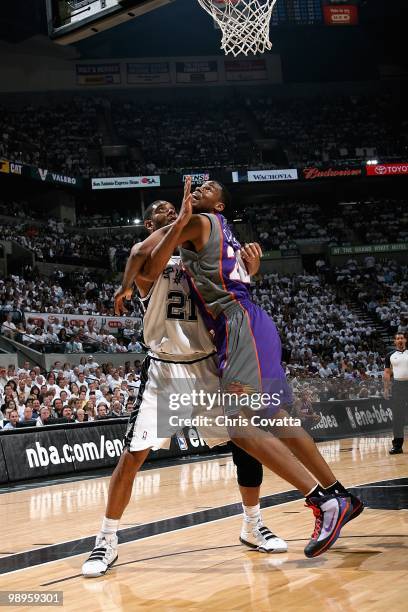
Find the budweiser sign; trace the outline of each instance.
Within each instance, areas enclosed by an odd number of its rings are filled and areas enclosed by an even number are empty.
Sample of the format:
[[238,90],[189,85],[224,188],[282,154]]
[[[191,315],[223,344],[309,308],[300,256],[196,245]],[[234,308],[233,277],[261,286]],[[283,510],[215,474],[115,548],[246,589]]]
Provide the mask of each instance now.
[[323,169],[312,167],[309,168],[304,168],[303,171],[304,178],[308,180],[314,179],[327,178],[350,177],[362,176],[362,168],[348,169],[337,169],[333,168]]
[[387,176],[404,175],[408,174],[408,162],[398,163],[379,164],[367,165],[367,176]]

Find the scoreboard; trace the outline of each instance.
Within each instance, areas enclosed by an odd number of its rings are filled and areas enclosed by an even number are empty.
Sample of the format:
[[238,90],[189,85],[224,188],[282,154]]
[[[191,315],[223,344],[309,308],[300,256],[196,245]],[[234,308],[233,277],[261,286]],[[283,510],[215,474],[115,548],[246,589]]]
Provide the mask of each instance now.
[[324,24],[322,4],[322,0],[278,0],[273,11],[271,23],[272,26],[283,25],[305,25]]

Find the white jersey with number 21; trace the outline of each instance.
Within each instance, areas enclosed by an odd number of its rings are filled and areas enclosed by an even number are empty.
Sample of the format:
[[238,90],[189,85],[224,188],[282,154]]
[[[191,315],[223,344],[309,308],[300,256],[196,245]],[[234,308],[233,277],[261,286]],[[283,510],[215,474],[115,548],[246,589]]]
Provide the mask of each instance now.
[[186,361],[200,358],[214,352],[215,348],[191,295],[188,283],[182,265],[180,257],[174,255],[169,261],[167,266],[160,276],[154,283],[147,296],[141,300],[144,311],[144,342],[149,348],[153,356],[169,360],[173,358],[178,361]]

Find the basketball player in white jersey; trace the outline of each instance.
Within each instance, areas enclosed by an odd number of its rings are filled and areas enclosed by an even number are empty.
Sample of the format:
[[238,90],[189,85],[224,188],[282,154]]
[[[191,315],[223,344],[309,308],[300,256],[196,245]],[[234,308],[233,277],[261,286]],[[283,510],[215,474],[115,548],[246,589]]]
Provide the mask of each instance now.
[[[214,357],[215,348],[204,324],[192,301],[188,284],[185,278],[179,256],[173,256],[160,277],[153,283],[144,279],[141,274],[136,274],[136,282],[144,312],[144,339],[150,350],[143,364],[139,391],[126,433],[124,451],[110,481],[108,500],[105,516],[93,550],[89,558],[83,565],[82,572],[85,577],[95,577],[103,575],[117,560],[117,531],[119,522],[130,500],[134,478],[146,459],[151,449],[169,448],[170,437],[159,437],[160,394],[191,392],[193,388],[201,388],[205,380],[205,392],[216,393],[219,388],[218,368]],[[260,487],[262,480],[262,468],[261,463],[233,444],[233,457],[237,467],[238,481],[243,503],[244,516],[240,538],[241,542],[262,552],[286,552],[287,544],[271,532],[262,522],[259,503]],[[172,222],[178,217],[174,206],[168,202],[158,201],[150,205],[145,214],[145,226],[150,233]],[[199,429],[210,447],[227,441],[230,437],[217,426],[214,439],[214,430]],[[142,268],[145,257],[143,242],[133,248],[133,257],[138,254]],[[124,276],[124,286],[131,266],[127,265]],[[131,291],[126,297],[131,298]]]

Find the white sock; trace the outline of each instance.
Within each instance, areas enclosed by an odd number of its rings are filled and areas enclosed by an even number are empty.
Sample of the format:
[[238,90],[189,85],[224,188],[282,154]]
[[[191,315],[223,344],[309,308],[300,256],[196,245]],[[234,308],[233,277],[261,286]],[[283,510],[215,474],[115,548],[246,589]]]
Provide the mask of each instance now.
[[259,502],[257,505],[253,506],[247,506],[243,504],[242,503],[244,518],[244,520],[250,523],[256,523],[261,522],[262,518],[261,517],[260,506]]
[[113,535],[116,534],[118,528],[119,522],[119,520],[111,519],[104,517],[102,523],[101,530],[101,534],[105,536]]

